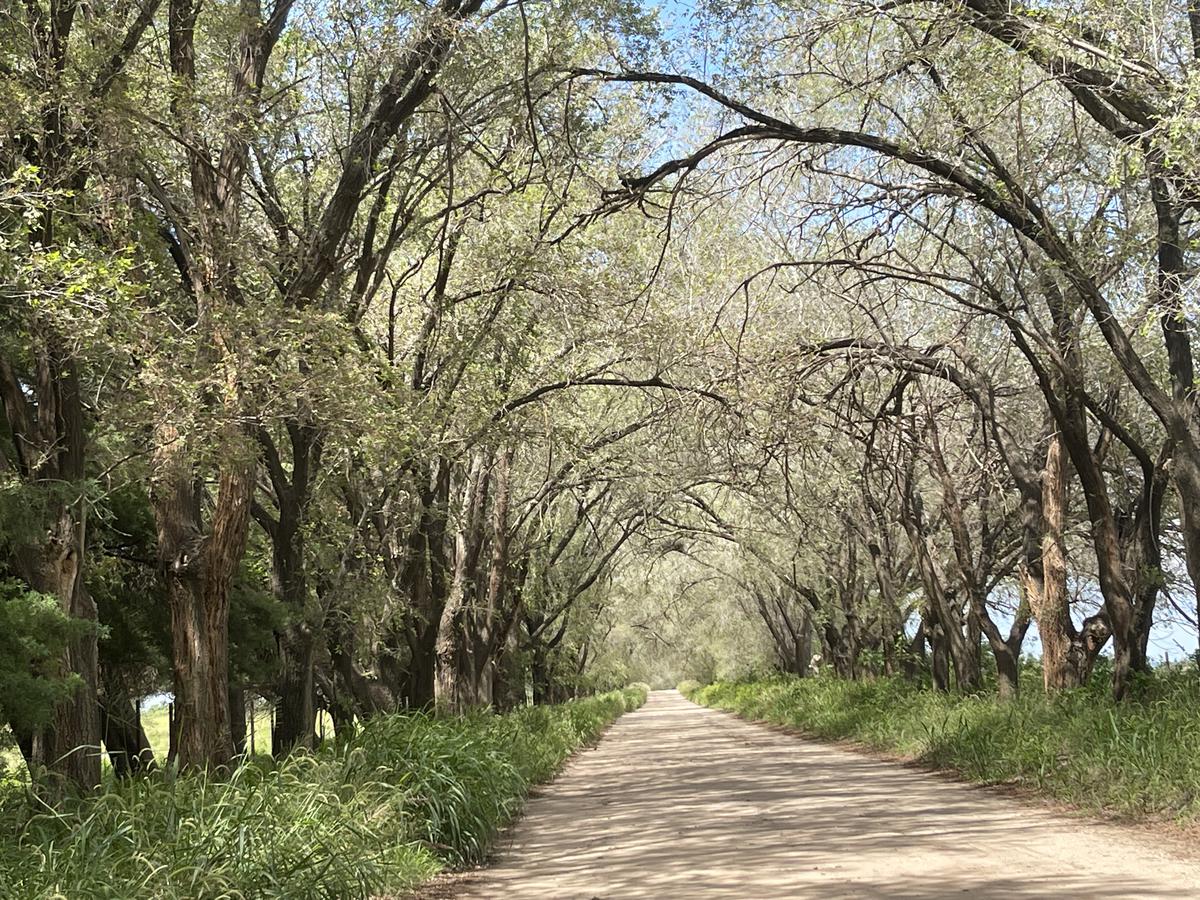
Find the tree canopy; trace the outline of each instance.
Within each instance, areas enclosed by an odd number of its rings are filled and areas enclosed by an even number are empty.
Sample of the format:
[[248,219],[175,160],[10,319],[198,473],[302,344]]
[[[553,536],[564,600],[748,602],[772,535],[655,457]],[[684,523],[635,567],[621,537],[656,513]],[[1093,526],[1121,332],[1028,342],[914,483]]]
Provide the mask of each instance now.
[[1071,689],[1105,668],[1120,700],[1153,665],[1155,623],[1195,632],[1200,558],[1200,421],[1193,356],[1200,172],[1196,109],[1200,16],[1189,4],[1051,4],[1027,8],[985,0],[652,3],[635,0],[30,0],[0,14],[0,465],[0,709],[32,772],[86,789],[100,782],[100,747],[123,775],[155,764],[135,710],[152,693],[172,695],[171,761],[185,768],[223,767],[245,749],[247,696],[271,703],[275,754],[315,745],[321,710],[344,736],[380,713],[417,708],[514,707],[647,678],[830,668],[844,678],[902,672],[939,690],[1015,692],[1035,632],[1046,689]]

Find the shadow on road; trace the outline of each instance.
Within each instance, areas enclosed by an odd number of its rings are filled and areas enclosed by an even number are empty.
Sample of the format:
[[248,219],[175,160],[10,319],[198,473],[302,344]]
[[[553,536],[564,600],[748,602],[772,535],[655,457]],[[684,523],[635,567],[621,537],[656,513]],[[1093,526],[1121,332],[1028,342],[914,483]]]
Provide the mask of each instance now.
[[915,898],[1194,898],[1200,895],[1200,862],[1176,859],[1117,827],[1072,820],[898,766],[778,733],[688,703],[675,692],[655,692],[645,708],[622,718],[597,748],[582,755],[545,794],[531,801],[525,818],[501,843],[495,865],[460,879],[453,895],[464,898],[689,898]]

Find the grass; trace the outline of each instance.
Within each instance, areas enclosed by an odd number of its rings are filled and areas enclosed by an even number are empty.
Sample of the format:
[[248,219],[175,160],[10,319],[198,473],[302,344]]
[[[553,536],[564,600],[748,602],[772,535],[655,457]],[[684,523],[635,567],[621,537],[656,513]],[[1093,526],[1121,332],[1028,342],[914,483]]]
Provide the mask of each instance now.
[[166,772],[109,786],[97,797],[62,810],[39,809],[24,791],[11,790],[0,811],[0,897],[41,898],[366,898],[406,891],[443,869],[482,859],[499,829],[518,813],[530,785],[550,778],[574,750],[596,738],[615,718],[645,701],[645,690],[638,686],[550,707],[527,707],[505,715],[481,713],[461,717],[389,716],[373,720],[347,745],[291,756],[277,764],[260,756],[223,778]]
[[688,697],[704,705],[730,710],[745,717],[791,727],[815,737],[852,740],[947,770],[977,782],[1018,784],[1084,809],[1140,819],[1171,819],[1183,825],[1200,820],[1200,678],[1194,668],[1159,672],[1141,683],[1137,700],[1115,705],[1106,695],[1107,683],[1101,677],[1091,686],[1055,696],[1046,696],[1037,685],[1025,684],[1020,699],[1003,704],[990,695],[960,696],[937,694],[895,677],[853,683],[829,677],[771,679],[747,682],[681,686]]

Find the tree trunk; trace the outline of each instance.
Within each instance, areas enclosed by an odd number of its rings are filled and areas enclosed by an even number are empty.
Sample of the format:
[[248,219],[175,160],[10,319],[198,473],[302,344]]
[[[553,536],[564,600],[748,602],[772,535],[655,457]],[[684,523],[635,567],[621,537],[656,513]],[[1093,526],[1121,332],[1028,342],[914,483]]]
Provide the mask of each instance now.
[[[1157,226],[1157,281],[1154,302],[1157,307],[1171,381],[1172,407],[1169,415],[1159,416],[1175,443],[1170,462],[1172,477],[1179,495],[1179,518],[1187,571],[1194,587],[1200,584],[1200,436],[1196,430],[1200,420],[1200,399],[1197,395],[1192,342],[1194,325],[1189,311],[1185,290],[1193,273],[1186,252],[1189,242],[1181,227],[1185,208],[1169,186],[1173,178],[1161,172],[1166,160],[1156,159],[1150,185]],[[1139,653],[1144,666],[1152,605],[1139,623]],[[1188,16],[1195,37],[1198,20],[1194,4],[1188,4]],[[1157,556],[1157,541],[1152,555]]]
[[1019,690],[1019,655],[1011,646],[1001,643],[991,645],[997,669],[997,689],[999,700],[1004,701],[1015,699]]
[[246,754],[246,735],[247,727],[245,691],[241,686],[231,684],[229,690],[229,700],[231,733],[235,754],[242,755]]
[[167,585],[171,619],[175,721],[178,737],[174,749],[179,767],[186,769],[228,766],[234,754],[229,705],[228,618],[231,583],[241,560],[246,541],[254,466],[245,462],[230,462],[220,473],[216,502],[207,536],[200,522],[202,499],[180,434],[168,424],[159,427],[155,459],[158,469],[152,496],[157,527],[160,563]]
[[280,669],[276,725],[273,737],[273,753],[278,759],[296,747],[312,748],[314,744],[316,715],[313,690],[315,659],[315,642],[311,631],[305,622],[289,624],[281,630],[277,640]]
[[950,645],[941,624],[931,612],[927,610],[925,633],[930,646],[931,675],[933,690],[947,694],[950,689]]
[[99,707],[104,744],[114,771],[118,777],[128,777],[155,768],[154,754],[137,713],[134,700],[106,689]]
[[471,705],[468,640],[465,630],[470,619],[468,607],[479,593],[475,578],[482,537],[483,511],[487,496],[487,461],[483,452],[476,452],[465,484],[460,524],[455,536],[454,573],[450,590],[439,621],[435,652],[436,665],[435,696],[437,705],[456,714]]
[[953,591],[947,590],[947,580],[925,528],[922,499],[913,486],[913,477],[910,470],[905,486],[905,495],[901,511],[901,521],[913,550],[926,601],[926,633],[932,649],[935,689],[948,689],[948,671],[944,680],[938,670],[941,665],[953,664],[957,688],[963,691],[975,690],[979,685],[979,666],[978,621],[972,622],[976,635],[973,647],[964,635],[961,605]]
[[316,710],[314,698],[316,635],[322,623],[314,614],[309,592],[305,538],[305,523],[316,477],[321,467],[325,433],[315,423],[312,412],[301,402],[295,415],[285,423],[292,464],[290,471],[285,469],[275,437],[265,428],[256,429],[256,437],[263,450],[264,467],[273,493],[276,516],[260,506],[254,507],[254,516],[271,540],[272,552],[271,582],[273,594],[288,616],[288,622],[276,635],[279,659],[277,726],[273,739],[273,752],[280,758],[295,747],[312,748],[315,743]]
[[179,752],[179,721],[176,715],[174,702],[170,702],[167,709],[168,719],[168,764],[173,766],[177,763]]
[[370,676],[359,664],[356,658],[356,639],[354,629],[345,612],[329,604],[330,612],[326,619],[325,632],[332,671],[331,676],[333,682],[329,710],[340,734],[342,728],[337,722],[345,720],[353,721],[355,716],[365,721],[382,711],[396,709],[396,699],[381,680]]
[[532,701],[534,705],[541,705],[551,702],[551,673],[546,653],[540,644],[536,644],[533,648],[531,657],[530,674],[532,685]]
[[1054,322],[1056,343],[1066,363],[1062,368],[1061,397],[1046,384],[1041,387],[1058,426],[1064,447],[1075,469],[1082,489],[1091,523],[1092,544],[1098,567],[1098,578],[1114,645],[1113,696],[1117,701],[1127,697],[1133,668],[1136,639],[1133,590],[1124,570],[1118,529],[1104,475],[1089,438],[1087,413],[1083,396],[1082,362],[1079,347],[1078,326],[1073,313],[1079,299],[1072,302],[1059,290],[1052,278],[1044,280],[1046,299]]
[[1067,564],[1064,535],[1066,495],[1066,462],[1061,436],[1056,433],[1050,441],[1042,474],[1040,513],[1037,517],[1041,524],[1040,558],[1028,561],[1023,576],[1026,593],[1038,624],[1043,651],[1043,678],[1046,691],[1051,692],[1080,686],[1080,674],[1072,664],[1071,646],[1074,628],[1071,620],[1067,592]]
[[300,508],[285,500],[281,504],[280,518],[273,530],[272,588],[276,597],[292,619],[276,634],[279,662],[277,723],[273,738],[273,753],[278,759],[297,746],[310,749],[314,746],[316,714],[314,699],[315,641],[312,628],[307,620],[308,602]]
[[1037,623],[1043,651],[1042,666],[1044,688],[1048,694],[1079,687],[1089,679],[1096,655],[1108,638],[1108,630],[1101,617],[1090,618],[1081,630],[1077,630],[1071,618],[1067,584],[1067,561],[1064,536],[1066,513],[1067,462],[1061,436],[1055,433],[1049,441],[1039,489],[1028,493],[1024,500],[1023,523],[1026,544],[1025,561],[1018,572],[1021,588]]
[[[439,457],[431,467],[428,483],[421,490],[420,518],[408,537],[405,561],[397,579],[407,606],[402,631],[409,655],[404,668],[394,673],[390,681],[402,707],[416,709],[431,708],[435,701],[436,643],[447,591],[446,574],[448,568],[445,539],[451,468],[446,457]],[[399,669],[397,658],[390,662],[382,658],[378,662],[382,674],[389,668]]]
[[339,686],[336,671],[327,672],[319,665],[316,671],[315,683],[318,696],[318,715],[321,708],[328,712],[334,729],[334,738],[342,744],[356,733],[355,704],[352,696]]
[[31,583],[39,591],[57,597],[64,613],[70,618],[87,623],[87,630],[69,639],[61,663],[62,674],[76,673],[83,682],[72,695],[55,706],[49,726],[42,735],[42,754],[51,777],[63,780],[78,790],[91,791],[101,782],[101,735],[98,692],[97,612],[95,604],[83,581],[84,531],[84,514],[64,505],[59,510],[40,569]]
[[901,662],[902,671],[905,677],[911,680],[916,680],[920,672],[920,664],[927,659],[926,648],[927,640],[926,624],[923,616],[918,625],[916,631]]
[[509,551],[508,510],[511,495],[510,478],[513,452],[510,448],[499,454],[491,476],[494,484],[491,520],[491,544],[485,598],[482,611],[475,617],[473,638],[470,642],[470,664],[472,679],[473,704],[479,706],[493,706],[496,658],[506,641],[512,621],[504,602],[508,586],[508,555]]
[[1193,586],[1200,585],[1200,454],[1192,447],[1190,438],[1184,445],[1183,452],[1179,452],[1172,462],[1172,470],[1179,498],[1180,531],[1184,541],[1186,566]]
[[174,714],[178,737],[176,761],[184,769],[226,766],[234,755],[228,703],[228,638],[226,610],[209,603],[202,585],[176,580],[169,588],[173,658],[174,694]]
[[495,671],[493,681],[493,703],[499,712],[505,712],[524,705],[527,701],[526,692],[525,671],[516,665],[517,637],[515,631],[510,631],[503,643],[501,651],[495,659]]
[[[90,790],[100,783],[100,733],[97,697],[98,659],[96,631],[91,630],[69,641],[64,662],[64,670],[79,675],[83,683],[71,698],[59,704],[55,709],[47,742],[47,757],[51,770],[79,788]],[[71,586],[64,585],[69,616],[85,621],[94,626],[96,622],[95,605],[83,584],[81,574],[76,573]]]
[[825,654],[833,668],[836,675],[841,679],[852,680],[851,658],[847,648],[847,636],[844,629],[839,629],[831,623],[826,622],[821,630]]
[[867,548],[871,559],[882,606],[881,615],[881,627],[883,635],[884,674],[889,676],[898,673],[898,663],[896,656],[898,642],[903,638],[903,623],[900,622],[899,604],[895,582],[884,555],[882,546],[879,540],[872,538],[867,540]]
[[433,706],[436,698],[435,675],[437,665],[435,651],[437,631],[436,627],[428,627],[422,631],[418,645],[409,662],[404,683],[401,690],[402,702],[407,709],[426,709]]
[[1092,524],[1092,538],[1097,560],[1100,585],[1105,602],[1105,609],[1114,644],[1113,695],[1116,700],[1123,700],[1127,696],[1135,666],[1135,657],[1138,638],[1136,631],[1132,591],[1123,569],[1120,541],[1102,475],[1092,456],[1085,436],[1076,435],[1073,440],[1068,435],[1067,444],[1080,477]]
[[[43,491],[48,484],[58,486],[47,497],[45,522],[38,539],[11,547],[10,566],[32,589],[55,598],[62,612],[70,619],[85,623],[85,629],[69,638],[55,675],[77,675],[82,683],[74,693],[57,704],[48,727],[21,737],[33,773],[46,766],[53,783],[47,785],[50,799],[59,796],[68,785],[81,792],[93,789],[100,781],[100,723],[98,705],[97,611],[84,582],[87,500],[66,500],[67,490],[82,498],[86,443],[84,413],[76,366],[56,333],[37,324],[32,328],[33,372],[19,376],[6,358],[0,357],[0,397],[4,415],[0,417],[16,446],[16,473],[31,486]],[[6,456],[0,454],[0,468],[5,468]],[[44,242],[49,244],[51,232],[47,231]]]

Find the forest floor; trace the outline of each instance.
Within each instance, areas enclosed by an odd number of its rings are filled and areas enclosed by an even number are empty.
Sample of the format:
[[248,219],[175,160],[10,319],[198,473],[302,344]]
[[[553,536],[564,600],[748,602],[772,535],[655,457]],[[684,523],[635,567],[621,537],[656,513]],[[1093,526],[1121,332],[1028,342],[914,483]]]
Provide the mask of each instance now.
[[577,756],[554,783],[532,797],[523,819],[498,842],[494,865],[435,883],[421,897],[614,900],[618,898],[952,898],[1195,898],[1200,892],[1200,857],[1169,837],[1064,813],[891,762],[789,735],[693,704],[674,691],[658,691],[641,710],[623,716],[596,747]]

